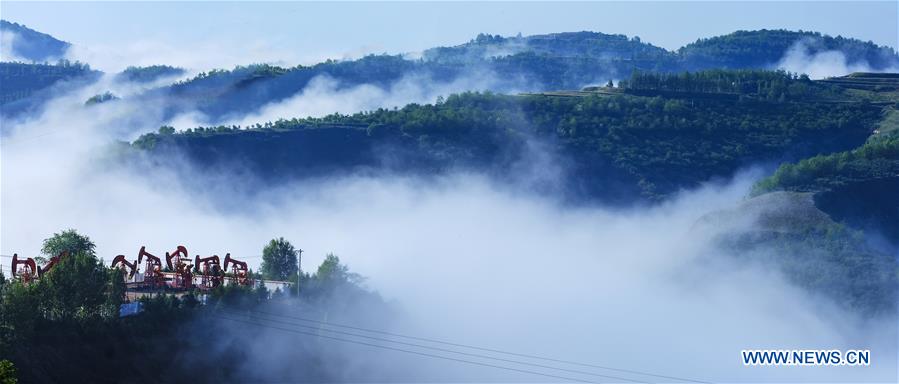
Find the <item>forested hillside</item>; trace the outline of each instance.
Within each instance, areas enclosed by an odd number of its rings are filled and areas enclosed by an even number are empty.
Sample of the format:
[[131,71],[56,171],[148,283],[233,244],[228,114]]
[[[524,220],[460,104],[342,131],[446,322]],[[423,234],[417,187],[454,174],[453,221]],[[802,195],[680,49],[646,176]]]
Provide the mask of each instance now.
[[[721,213],[705,218],[704,225],[713,223],[719,228],[729,228],[717,240],[733,254],[746,260],[770,262],[782,269],[786,275],[802,287],[828,296],[845,305],[867,312],[895,312],[899,274],[896,256],[899,244],[899,135],[876,135],[858,149],[807,158],[795,163],[783,164],[774,174],[756,184],[751,198],[730,212]],[[750,220],[752,225],[728,226],[735,220]]]
[[760,194],[779,190],[814,193],[816,205],[835,220],[881,235],[894,246],[899,246],[899,171],[899,135],[894,133],[875,136],[857,149],[828,155],[820,155],[805,159],[793,164],[784,164],[771,176],[761,181],[755,186],[754,193]]
[[[897,288],[899,288],[899,268],[896,257],[897,245],[884,242],[882,227],[854,226],[859,223],[837,216],[819,201],[819,196],[809,193],[778,191],[751,198],[726,211],[709,214],[697,223],[697,228],[719,232],[714,243],[724,250],[723,254],[747,265],[760,264],[772,267],[782,272],[786,278],[815,295],[826,297],[843,306],[868,315],[896,313]],[[858,201],[869,197],[862,194],[846,194],[839,197],[840,205],[852,207],[872,207],[880,204],[881,212],[894,205],[895,199],[864,202]]]
[[60,81],[72,80],[91,77],[97,75],[97,71],[92,71],[88,65],[77,62],[61,61],[54,65],[44,64],[33,64],[0,62],[0,82],[4,83],[0,93],[0,104],[4,105],[22,99],[27,98],[39,91]]
[[[489,93],[463,93],[429,105],[410,104],[404,108],[316,118],[281,120],[252,127],[200,127],[173,134],[170,130],[144,135],[133,146],[158,153],[174,148],[182,149],[201,166],[216,167],[236,161],[270,180],[377,169],[403,172],[432,173],[460,167],[484,170],[500,175],[534,156],[532,142],[539,142],[567,171],[564,189],[577,196],[612,201],[634,200],[658,201],[683,188],[691,188],[717,177],[727,177],[740,168],[766,161],[798,160],[813,155],[850,149],[865,142],[881,118],[881,107],[864,102],[830,102],[843,91],[782,72],[733,72],[711,71],[691,75],[676,82],[662,81],[652,75],[636,74],[624,85],[652,83],[666,95],[638,96],[629,94],[647,87],[623,89],[581,97],[558,97],[542,95],[508,96]],[[679,94],[682,86],[692,91],[716,88],[723,77],[735,98],[696,97],[696,93]]]
[[[705,182],[728,178],[744,167],[798,161],[797,165],[785,165],[755,189],[761,195],[722,215],[740,223],[756,216],[758,221],[747,228],[716,219],[709,221],[716,230],[724,230],[716,243],[739,261],[771,263],[781,269],[787,278],[809,291],[864,313],[889,313],[896,296],[896,261],[890,256],[898,245],[877,237],[896,238],[897,207],[896,138],[874,133],[893,108],[882,93],[872,94],[783,72],[740,70],[716,70],[693,73],[636,73],[616,87],[569,93],[557,92],[516,96],[465,92],[431,104],[315,118],[282,120],[248,127],[225,126],[192,128],[178,133],[171,126],[141,137],[131,146],[148,152],[158,165],[176,150],[204,170],[230,169],[276,184],[295,178],[336,176],[357,173],[401,173],[427,177],[464,169],[487,174],[498,180],[519,182],[547,167],[559,177],[526,184],[527,188],[582,203],[640,204],[666,201],[679,191],[693,189]],[[548,153],[552,164],[542,161]]]
[[0,115],[4,118],[10,118],[27,111],[33,111],[39,109],[45,101],[60,94],[98,79],[102,73],[91,69],[87,64],[62,60],[53,65],[45,64],[29,64],[14,62],[0,62],[0,107]]

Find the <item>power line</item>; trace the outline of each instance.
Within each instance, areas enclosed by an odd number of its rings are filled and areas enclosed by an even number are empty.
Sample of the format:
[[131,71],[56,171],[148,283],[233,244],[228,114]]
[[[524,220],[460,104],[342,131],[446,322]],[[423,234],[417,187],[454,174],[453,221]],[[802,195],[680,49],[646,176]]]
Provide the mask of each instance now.
[[9,139],[4,140],[5,142],[1,145],[6,147],[19,145],[22,143],[26,143],[32,141],[36,139],[41,138],[62,132],[62,129],[53,129],[55,130],[46,131],[43,133],[35,135],[29,137]]
[[363,342],[359,341],[323,335],[286,328],[279,327],[255,322],[225,317],[219,317],[225,320],[234,321],[256,326],[269,328],[327,339],[351,343],[385,349],[429,357],[488,367],[530,374],[576,382],[589,383],[593,383],[590,381],[539,372],[503,366],[480,362],[449,357],[445,356],[410,350]]
[[[591,372],[568,369],[528,362],[501,358],[480,354],[462,352],[449,349],[434,347],[420,344],[410,343],[347,332],[340,331],[305,325],[301,325],[296,323],[274,320],[258,316],[254,319],[265,321],[278,323],[344,335],[357,337],[403,345],[451,353],[467,356],[494,360],[511,363],[561,371],[572,373],[580,374],[639,383],[646,383],[641,381],[615,376],[599,374]],[[225,310],[233,313],[237,311]]]
[[374,333],[422,341],[490,352],[535,359],[588,367],[642,375],[704,384],[711,384],[708,382],[686,378],[651,373],[599,365],[558,359],[541,356],[518,353],[501,350],[456,343],[429,338],[413,336],[359,327],[328,322],[295,316],[279,314],[256,310],[255,312],[271,316],[275,316],[308,322]]

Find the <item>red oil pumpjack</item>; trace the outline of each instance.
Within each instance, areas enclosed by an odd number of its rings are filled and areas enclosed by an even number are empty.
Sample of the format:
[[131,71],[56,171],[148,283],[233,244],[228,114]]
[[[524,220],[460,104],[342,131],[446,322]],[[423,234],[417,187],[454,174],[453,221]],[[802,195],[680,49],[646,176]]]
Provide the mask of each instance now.
[[[185,246],[179,245],[173,253],[166,252],[166,260],[168,268],[174,272],[175,276],[172,283],[173,288],[190,289],[193,285],[193,276],[191,271],[193,266],[189,264],[189,254]],[[172,262],[174,258],[174,263]]]
[[[195,255],[195,267],[201,272],[201,288],[206,288],[206,289],[218,287],[222,283],[223,277],[223,273],[220,263],[219,256],[215,255],[201,259],[199,255]],[[203,269],[199,269],[201,264]]]
[[65,251],[60,252],[57,256],[51,257],[48,263],[43,267],[37,266],[37,273],[38,277],[42,277],[46,273],[48,272],[57,264],[64,258],[68,256],[69,252],[64,250]]
[[112,262],[112,267],[118,267],[128,272],[128,280],[132,280],[137,271],[138,263],[139,262],[135,261],[129,263],[124,255],[117,255]]
[[142,246],[139,252],[138,259],[138,264],[142,263],[145,256],[147,259],[144,270],[144,282],[150,286],[159,288],[163,287],[165,283],[162,268],[161,259],[145,251],[145,246]]
[[[178,264],[183,262],[182,258],[189,260],[189,255],[186,248],[180,244],[173,253],[166,252],[166,260],[168,268],[173,271],[177,269]],[[172,260],[175,259],[175,263],[173,265]]]
[[250,283],[248,276],[248,267],[246,262],[240,261],[230,257],[230,252],[225,256],[224,267],[225,271],[227,271],[229,263],[231,264],[232,268],[231,270],[235,277],[238,284],[241,285],[249,285]]
[[[11,266],[12,276],[20,278],[22,282],[27,284],[34,280],[38,269],[33,258],[27,258],[23,260],[19,260],[17,254],[14,253]],[[18,268],[21,264],[22,268]]]

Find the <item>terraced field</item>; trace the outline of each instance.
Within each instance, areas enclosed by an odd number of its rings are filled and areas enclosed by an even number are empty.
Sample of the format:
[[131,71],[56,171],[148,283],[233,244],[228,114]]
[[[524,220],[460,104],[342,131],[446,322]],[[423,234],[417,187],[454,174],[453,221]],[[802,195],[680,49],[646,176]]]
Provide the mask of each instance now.
[[846,88],[880,92],[894,92],[899,91],[899,73],[877,73],[857,72],[846,76],[829,78],[817,81],[829,84],[831,84]]

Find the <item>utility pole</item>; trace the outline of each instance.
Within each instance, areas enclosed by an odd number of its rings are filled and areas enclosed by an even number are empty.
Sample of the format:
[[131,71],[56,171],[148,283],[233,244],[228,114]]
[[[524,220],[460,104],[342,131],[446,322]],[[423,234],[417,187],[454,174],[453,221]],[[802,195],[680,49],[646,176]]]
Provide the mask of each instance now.
[[298,261],[297,280],[297,298],[299,298],[300,292],[300,288],[301,268],[301,259],[303,251],[304,250],[300,249],[298,251],[297,263]]

